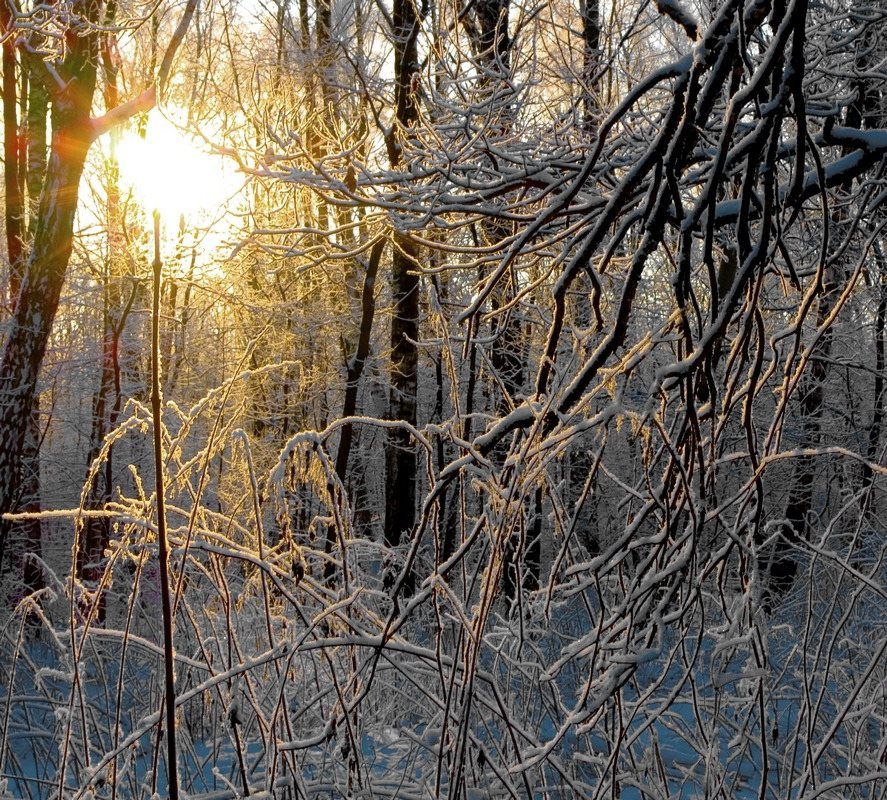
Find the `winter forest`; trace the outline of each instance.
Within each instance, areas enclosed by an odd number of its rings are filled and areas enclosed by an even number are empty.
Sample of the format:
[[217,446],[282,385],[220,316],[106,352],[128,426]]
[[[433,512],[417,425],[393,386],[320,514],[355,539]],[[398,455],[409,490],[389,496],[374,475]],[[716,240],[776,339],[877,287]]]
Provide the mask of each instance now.
[[887,1],[859,0],[0,0],[3,192],[0,285],[0,799],[11,800],[445,799],[450,800],[885,800],[887,785]]

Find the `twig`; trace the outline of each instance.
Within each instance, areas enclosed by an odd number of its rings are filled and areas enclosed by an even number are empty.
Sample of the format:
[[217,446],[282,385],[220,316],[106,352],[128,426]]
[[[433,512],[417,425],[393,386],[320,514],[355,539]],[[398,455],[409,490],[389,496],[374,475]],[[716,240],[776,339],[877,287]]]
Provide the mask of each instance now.
[[153,273],[151,398],[156,495],[158,549],[164,646],[165,690],[165,706],[167,737],[167,768],[170,800],[179,800],[178,788],[176,734],[174,658],[169,570],[169,548],[166,525],[164,495],[164,464],[162,442],[160,367],[160,296],[162,263],[160,257],[160,213],[154,210],[154,248]]

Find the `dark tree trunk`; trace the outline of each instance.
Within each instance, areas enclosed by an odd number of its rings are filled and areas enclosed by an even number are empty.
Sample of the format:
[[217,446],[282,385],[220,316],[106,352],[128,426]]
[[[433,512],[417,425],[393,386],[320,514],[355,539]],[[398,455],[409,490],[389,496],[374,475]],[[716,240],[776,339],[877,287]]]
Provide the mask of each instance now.
[[[369,353],[370,340],[375,312],[375,285],[378,269],[385,243],[385,239],[379,239],[372,247],[366,269],[362,294],[362,309],[358,340],[355,352],[348,365],[345,396],[343,404],[342,417],[352,417],[356,413],[359,384]],[[353,437],[353,427],[351,423],[345,423],[342,427],[335,465],[336,472],[343,485],[346,480]],[[328,526],[324,553],[331,553],[335,543],[335,531],[333,526]],[[333,562],[327,560],[324,570],[324,577],[329,580],[334,572]]]
[[[602,116],[599,84],[603,59],[600,47],[600,9],[598,0],[579,0],[582,23],[583,65],[581,88],[581,126],[586,138],[590,139],[595,135]],[[577,516],[576,529],[579,539],[593,555],[599,552],[600,548],[588,493],[583,491],[592,463],[590,436],[578,436],[565,459],[566,495],[569,509]],[[592,305],[591,298],[596,289],[588,275],[579,275],[573,305],[576,346],[580,358],[584,360],[590,355],[591,349],[585,337],[590,337],[592,330],[599,330],[601,322]]]
[[[417,373],[418,355],[415,343],[418,336],[418,309],[419,279],[417,274],[416,249],[405,237],[396,235],[392,269],[394,309],[391,325],[391,353],[389,418],[416,425],[417,419]],[[396,547],[415,525],[417,455],[410,433],[397,427],[388,433],[386,460],[386,500],[385,543]]]
[[[392,263],[392,300],[389,418],[415,425],[417,421],[418,357],[416,342],[418,335],[419,300],[418,251],[410,237],[395,230]],[[417,42],[420,21],[413,0],[394,0],[393,9],[394,62],[396,86],[396,119],[398,126],[389,145],[389,155],[392,168],[398,167],[402,160],[402,146],[418,119],[417,99],[412,86],[413,75],[419,69]],[[396,546],[414,528],[416,509],[417,454],[409,434],[398,427],[389,431],[386,448],[386,488],[385,541],[388,546]]]
[[29,54],[26,58],[29,72],[25,146],[27,162],[26,181],[28,200],[28,240],[33,241],[39,214],[39,203],[46,170],[48,145],[47,136],[47,127],[50,99],[41,65],[35,56]]
[[[108,303],[106,298],[103,319],[103,335],[100,374],[100,384],[93,398],[93,416],[87,467],[91,468],[99,454],[107,432],[108,401],[114,385],[115,353],[113,348],[115,343],[110,321]],[[92,590],[97,590],[103,575],[104,552],[110,541],[110,521],[105,518],[91,518],[82,521],[79,532],[76,559],[76,575]],[[92,480],[85,506],[90,509],[101,509],[110,498],[111,476],[109,469],[100,468]],[[106,605],[104,595],[98,598],[95,610],[95,623],[104,624]]]
[[[345,396],[343,406],[342,417],[352,416],[356,413],[359,384],[369,353],[370,338],[375,314],[375,284],[382,253],[385,245],[384,239],[379,239],[373,247],[366,268],[361,301],[362,309],[358,340],[355,352],[348,365]],[[335,466],[338,477],[344,483],[346,478],[353,435],[353,426],[347,422],[342,428]]]
[[[3,89],[6,210],[5,219],[7,250],[10,265],[9,288],[11,309],[15,309],[22,286],[27,235],[34,229],[27,224],[25,189],[36,199],[41,189],[45,164],[46,132],[46,94],[38,75],[28,81],[28,65],[32,59],[28,56],[22,57],[20,82],[16,81],[16,57],[13,40],[9,39],[3,45]],[[20,512],[40,512],[40,429],[39,398],[35,396],[25,423],[26,428],[22,448],[22,457],[17,476],[19,483],[14,508]],[[43,572],[37,560],[42,554],[42,526],[39,519],[29,519],[10,526],[9,534],[16,563],[15,575],[22,580],[20,589],[23,594],[31,594],[44,587]],[[24,124],[24,136],[19,127],[16,106],[17,100]],[[4,546],[0,540],[0,555]]]
[[582,105],[582,127],[590,135],[596,132],[601,113],[597,82],[600,76],[601,63],[600,38],[600,12],[598,0],[581,0],[582,32],[583,42]]
[[[36,227],[37,213],[44,180],[47,160],[47,124],[49,97],[41,64],[30,54],[22,58],[29,77],[25,88],[23,80],[22,93],[27,92],[25,136],[18,153],[26,159],[26,170],[19,177],[26,187],[28,207],[27,240],[32,243]],[[21,470],[21,496],[19,511],[39,512],[41,507],[40,448],[42,437],[40,422],[40,399],[38,394],[33,401],[25,440]],[[25,591],[33,593],[44,587],[43,571],[37,560],[42,554],[42,522],[38,519],[31,519],[18,524],[24,543],[24,563],[22,572]]]

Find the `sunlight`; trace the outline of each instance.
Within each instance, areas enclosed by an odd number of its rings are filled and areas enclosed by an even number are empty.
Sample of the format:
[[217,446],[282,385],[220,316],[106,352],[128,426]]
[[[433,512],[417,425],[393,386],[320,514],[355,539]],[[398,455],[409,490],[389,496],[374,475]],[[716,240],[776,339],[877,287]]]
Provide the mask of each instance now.
[[233,167],[222,158],[209,153],[203,144],[184,133],[159,113],[154,112],[149,117],[144,138],[134,131],[127,130],[121,137],[117,150],[121,181],[124,187],[132,189],[136,201],[149,213],[155,209],[159,211],[166,225],[174,225],[182,214],[190,226],[209,223],[218,216],[231,197],[237,193],[242,183]]

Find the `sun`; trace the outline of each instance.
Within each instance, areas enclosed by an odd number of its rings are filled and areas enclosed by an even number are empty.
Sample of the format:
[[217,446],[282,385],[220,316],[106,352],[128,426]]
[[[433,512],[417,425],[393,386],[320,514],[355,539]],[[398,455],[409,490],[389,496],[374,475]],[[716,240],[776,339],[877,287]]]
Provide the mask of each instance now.
[[209,223],[220,216],[242,187],[242,176],[222,157],[209,152],[206,145],[189,136],[157,111],[150,113],[143,135],[129,129],[123,133],[117,146],[117,157],[122,188],[131,190],[135,199],[149,214],[156,209],[167,224],[175,224],[183,215],[189,227]]

